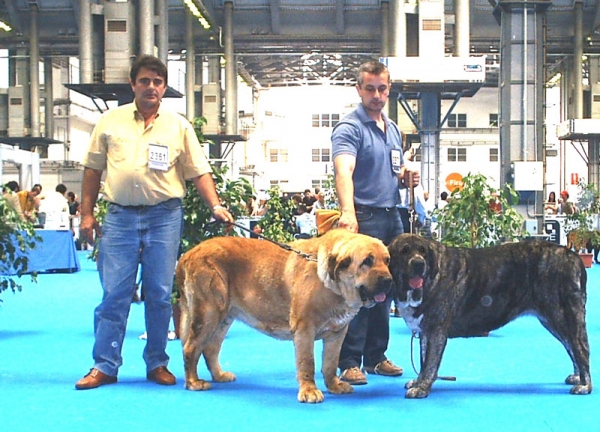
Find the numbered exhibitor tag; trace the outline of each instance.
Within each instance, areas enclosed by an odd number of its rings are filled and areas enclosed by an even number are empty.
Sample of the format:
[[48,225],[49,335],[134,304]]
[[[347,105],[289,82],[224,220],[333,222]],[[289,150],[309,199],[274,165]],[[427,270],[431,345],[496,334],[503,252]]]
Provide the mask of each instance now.
[[148,165],[149,168],[163,171],[167,171],[168,169],[169,156],[168,151],[168,147],[166,146],[155,144],[149,144]]
[[400,151],[396,149],[392,149],[391,152],[391,156],[392,168],[394,172],[394,173],[399,174],[401,169],[401,155]]

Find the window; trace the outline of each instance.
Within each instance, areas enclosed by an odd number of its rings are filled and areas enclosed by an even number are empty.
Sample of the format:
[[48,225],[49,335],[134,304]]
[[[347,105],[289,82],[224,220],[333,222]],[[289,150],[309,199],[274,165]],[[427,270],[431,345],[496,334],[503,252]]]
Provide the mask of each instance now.
[[270,162],[276,163],[279,162],[288,162],[288,150],[286,149],[270,149]]
[[490,113],[489,116],[489,127],[498,127],[498,114],[496,113]]
[[322,190],[327,180],[317,180],[313,179],[311,182],[313,190],[316,188],[320,188]]
[[467,160],[466,148],[448,148],[448,152],[447,154],[448,158],[448,162],[466,162]]
[[271,187],[278,186],[283,190],[285,190],[288,184],[288,180],[270,180],[270,182],[269,182]]
[[420,147],[416,149],[415,152],[413,160],[415,162],[421,162],[422,160],[421,147]]
[[467,114],[450,114],[448,117],[448,127],[453,128],[466,128],[467,126]]
[[333,127],[339,123],[340,118],[340,114],[331,114],[328,113],[324,114],[312,114],[312,127]]
[[320,120],[319,122],[320,116],[317,114],[313,114],[312,117],[312,127],[319,127],[320,125]]
[[490,148],[489,151],[489,161],[492,162],[498,162],[499,160],[499,149],[495,148]]
[[330,162],[330,149],[328,148],[325,148],[321,149],[312,149],[312,162]]

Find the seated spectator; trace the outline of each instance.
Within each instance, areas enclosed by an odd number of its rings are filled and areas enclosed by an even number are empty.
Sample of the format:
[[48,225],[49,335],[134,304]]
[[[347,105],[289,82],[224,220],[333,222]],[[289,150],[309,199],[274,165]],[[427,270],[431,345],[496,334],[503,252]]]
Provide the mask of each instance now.
[[256,207],[256,211],[251,215],[254,216],[259,216],[257,217],[263,216],[267,213],[268,209],[268,201],[269,197],[267,193],[265,192],[264,192],[259,195],[258,200],[258,204]]
[[577,210],[575,206],[572,202],[568,201],[569,199],[569,193],[565,190],[563,190],[560,194],[560,213],[562,214],[569,215],[574,214]]
[[293,206],[292,212],[292,216],[295,216],[299,214],[298,209],[299,205],[302,204],[302,195],[298,194],[293,194],[291,198]]
[[549,193],[548,201],[544,204],[544,209],[547,214],[557,214],[558,212],[558,204],[556,200],[556,196],[554,191],[553,193],[553,191]]
[[310,189],[305,189],[304,194],[302,201],[306,206],[307,207],[307,211],[310,212],[314,203],[317,199],[312,193]]
[[247,200],[245,205],[245,209],[247,216],[252,216],[256,213],[257,209],[257,207],[256,196],[252,195]]
[[311,212],[312,214],[316,214],[316,211],[320,209],[325,209],[326,207],[325,200],[325,196],[324,192],[318,192],[317,195],[317,199],[313,204]]
[[76,198],[76,196],[73,192],[69,191],[67,194],[67,198],[69,210],[70,217],[74,217],[79,215],[79,203]]
[[316,220],[315,215],[309,213],[305,204],[303,203],[298,206],[299,214],[295,218],[296,229],[299,234],[301,238],[305,238],[312,237],[316,232]]
[[3,188],[3,198],[7,201],[8,205],[12,208],[18,213],[19,217],[22,221],[26,221],[26,218],[23,212],[21,207],[19,198],[18,193],[20,189],[18,183],[15,181],[9,181]]

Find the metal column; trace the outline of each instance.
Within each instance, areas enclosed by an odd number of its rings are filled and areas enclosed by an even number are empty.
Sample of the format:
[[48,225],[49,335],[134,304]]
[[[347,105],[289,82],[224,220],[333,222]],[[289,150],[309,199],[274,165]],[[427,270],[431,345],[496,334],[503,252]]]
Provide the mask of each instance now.
[[430,196],[436,197],[436,203],[440,193],[439,188],[439,142],[441,125],[441,98],[439,93],[429,92],[424,92],[421,96],[421,127],[419,131],[421,142],[421,171],[422,183],[425,191],[429,191]]
[[[501,164],[500,183],[514,184],[513,162],[543,161],[544,140],[543,135],[544,69],[545,23],[547,10],[552,3],[544,0],[534,1],[502,1],[498,3],[500,14],[501,36],[500,103],[499,123]],[[536,191],[534,195],[536,204],[535,213],[540,216],[543,212],[543,191]]]
[[44,136],[48,138],[54,138],[54,117],[53,108],[54,104],[53,89],[53,63],[51,57],[46,57],[44,60],[44,89],[45,111],[45,132]]
[[140,0],[138,8],[139,18],[139,39],[140,43],[139,54],[154,55],[154,0]]
[[194,16],[188,11],[186,11],[185,32],[186,54],[186,71],[185,82],[186,104],[186,116],[189,121],[193,121],[195,117],[195,94],[194,90],[195,78],[195,53],[193,33]]
[[454,38],[455,42],[454,49],[454,55],[460,57],[468,57],[470,54],[470,4],[469,0],[454,0],[455,8],[455,25],[454,29],[455,33]]
[[233,33],[233,1],[229,0],[224,2],[224,26],[225,82],[225,135],[237,135],[237,66],[234,52]]
[[40,90],[39,67],[39,50],[38,27],[38,10],[36,5],[32,5],[30,11],[30,93],[31,127],[31,136],[36,137],[41,137],[40,126]]
[[79,9],[79,52],[80,68],[79,79],[80,83],[93,83],[93,59],[92,48],[92,17],[90,0],[80,0]]
[[[167,0],[156,0],[156,15],[158,20],[157,33],[158,58],[167,65],[169,44],[168,38],[169,34],[169,26],[168,17],[169,17]],[[189,14],[189,10],[185,12]]]

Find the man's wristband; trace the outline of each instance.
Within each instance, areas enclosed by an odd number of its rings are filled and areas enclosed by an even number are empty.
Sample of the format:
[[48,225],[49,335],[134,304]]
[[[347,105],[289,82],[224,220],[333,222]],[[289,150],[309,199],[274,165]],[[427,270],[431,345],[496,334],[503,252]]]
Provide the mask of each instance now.
[[212,209],[213,213],[218,210],[223,209],[225,209],[225,207],[221,205],[215,205]]

